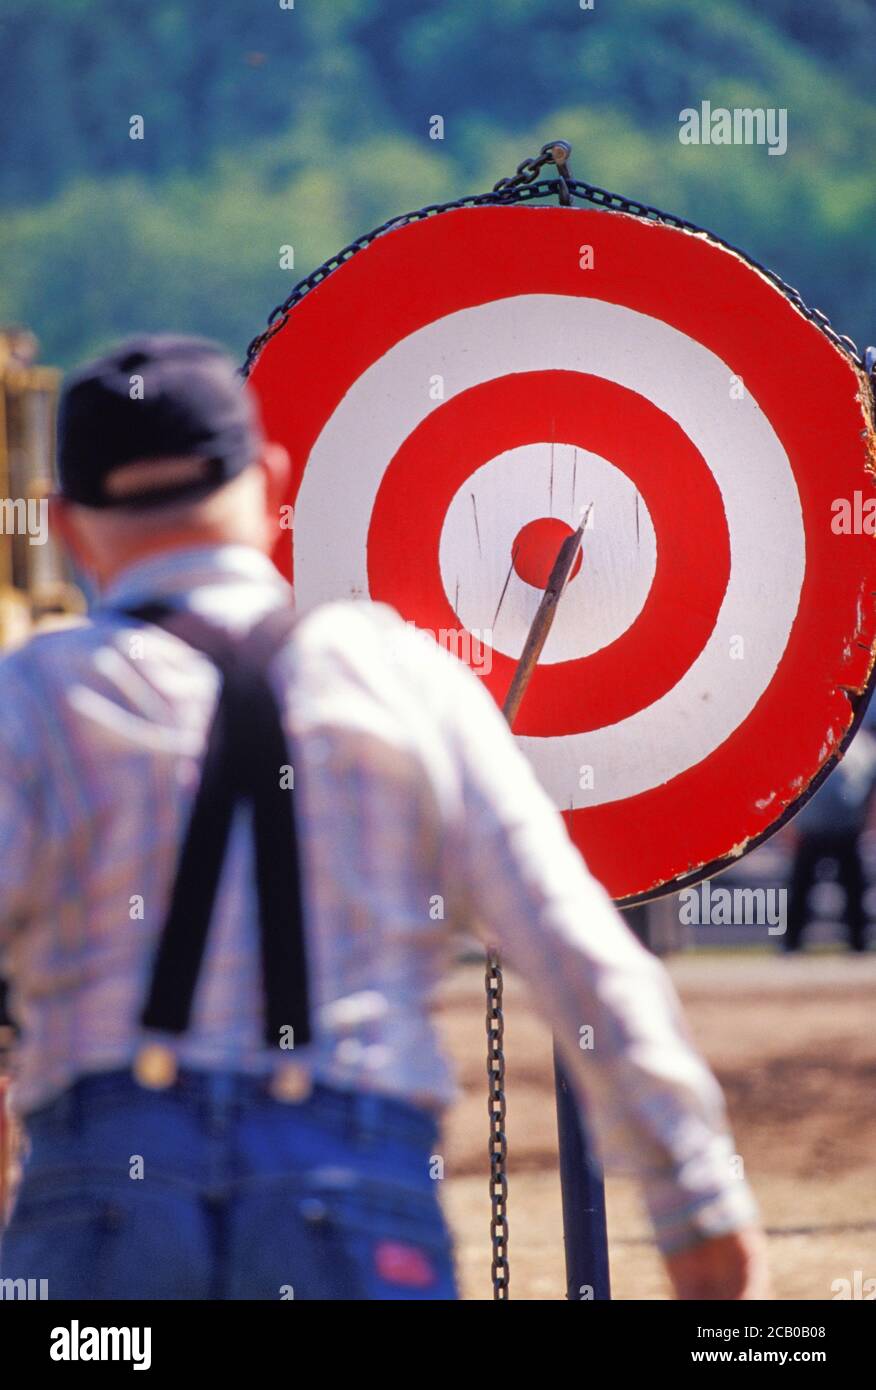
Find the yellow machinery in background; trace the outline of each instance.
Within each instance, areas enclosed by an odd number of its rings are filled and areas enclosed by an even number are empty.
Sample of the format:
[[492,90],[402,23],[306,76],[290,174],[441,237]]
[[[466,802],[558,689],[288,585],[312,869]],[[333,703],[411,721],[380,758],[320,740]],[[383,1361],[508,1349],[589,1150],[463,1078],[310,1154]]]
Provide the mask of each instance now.
[[[55,415],[61,373],[56,369],[37,364],[38,346],[35,336],[24,328],[0,328],[0,650],[19,644],[35,631],[77,619],[86,606],[65,562],[48,533],[46,500],[54,474]],[[0,1229],[8,1209],[17,1168],[18,1132],[7,1105],[14,1029],[4,1010],[5,996],[0,979]]]
[[83,599],[47,530],[46,499],[54,474],[55,417],[61,372],[37,363],[38,342],[27,328],[0,328],[0,649],[18,644],[35,629],[74,618],[84,610]]

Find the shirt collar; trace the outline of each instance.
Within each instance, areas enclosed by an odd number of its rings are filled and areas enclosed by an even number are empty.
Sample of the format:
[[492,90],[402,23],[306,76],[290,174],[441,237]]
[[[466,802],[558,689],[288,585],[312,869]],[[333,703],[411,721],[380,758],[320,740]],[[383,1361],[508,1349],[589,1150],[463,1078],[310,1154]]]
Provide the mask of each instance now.
[[133,563],[116,576],[101,596],[96,607],[103,608],[129,607],[159,598],[185,595],[196,589],[232,583],[249,583],[266,584],[279,589],[289,589],[288,585],[267,556],[252,547],[238,544],[219,544],[170,550]]

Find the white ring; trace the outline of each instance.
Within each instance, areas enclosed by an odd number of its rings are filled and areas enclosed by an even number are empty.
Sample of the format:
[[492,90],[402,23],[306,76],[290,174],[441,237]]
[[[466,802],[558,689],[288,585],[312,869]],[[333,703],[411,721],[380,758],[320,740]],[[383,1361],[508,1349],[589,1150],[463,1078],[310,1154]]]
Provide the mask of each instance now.
[[518,660],[544,592],[523,581],[510,567],[515,538],[526,523],[547,513],[575,529],[588,511],[582,567],[567,586],[539,661],[540,666],[585,657],[617,640],[635,620],[647,600],[656,569],[656,535],[644,500],[629,476],[597,454],[560,442],[524,445],[503,452],[474,471],[459,488],[446,513],[439,545],[439,559],[445,594],[462,627],[500,653]]
[[[438,405],[429,393],[436,376],[443,377],[446,399],[488,380],[522,372],[553,370],[586,372],[637,391],[676,421],[704,458],[721,491],[730,537],[732,572],[716,624],[703,650],[675,686],[650,706],[611,726],[581,734],[520,740],[548,792],[561,809],[602,804],[635,795],[665,782],[705,759],[739,727],[768,686],[784,652],[798,606],[805,565],[805,540],[799,495],[785,449],[748,389],[741,400],[731,393],[732,369],[710,350],[664,322],[621,305],[574,296],[524,294],[451,313],[400,340],[354,382],[316,439],[304,472],[295,511],[295,583],[301,607],[336,598],[368,595],[366,541],[376,495],[388,464],[410,433]],[[592,789],[581,771],[592,767]]]

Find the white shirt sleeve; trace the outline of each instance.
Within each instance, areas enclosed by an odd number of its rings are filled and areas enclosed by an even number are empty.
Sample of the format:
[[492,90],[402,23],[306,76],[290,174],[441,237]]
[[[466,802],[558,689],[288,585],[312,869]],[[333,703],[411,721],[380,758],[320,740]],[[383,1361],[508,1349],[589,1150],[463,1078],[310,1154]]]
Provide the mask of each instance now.
[[638,1174],[661,1248],[668,1251],[753,1222],[757,1213],[750,1191],[739,1175],[719,1086],[690,1040],[674,989],[663,966],[639,944],[570,841],[566,828],[509,732],[502,715],[480,682],[455,660],[440,654],[447,667],[445,724],[460,776],[460,796],[454,831],[454,885],[464,911],[483,936],[526,981],[537,1009],[552,1026],[572,1085],[586,1101],[588,1120],[605,1164]]

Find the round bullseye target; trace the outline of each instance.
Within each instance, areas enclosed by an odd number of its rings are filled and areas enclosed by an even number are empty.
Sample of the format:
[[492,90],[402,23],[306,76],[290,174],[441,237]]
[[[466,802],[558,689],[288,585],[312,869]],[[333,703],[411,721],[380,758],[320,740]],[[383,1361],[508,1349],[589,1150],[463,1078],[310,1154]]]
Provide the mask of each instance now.
[[486,206],[452,211],[398,227],[369,243],[303,297],[261,349],[251,376],[269,436],[287,445],[294,462],[294,545],[277,555],[304,607],[339,597],[372,597],[430,633],[470,634],[478,673],[498,702],[503,701],[560,544],[587,513],[584,544],[515,724],[517,736],[595,874],[618,900],[645,898],[708,875],[768,835],[805,799],[850,735],[869,691],[876,637],[876,541],[865,526],[838,524],[844,514],[862,518],[875,495],[872,403],[864,374],[760,272],[710,239],[619,213],[556,208]]

